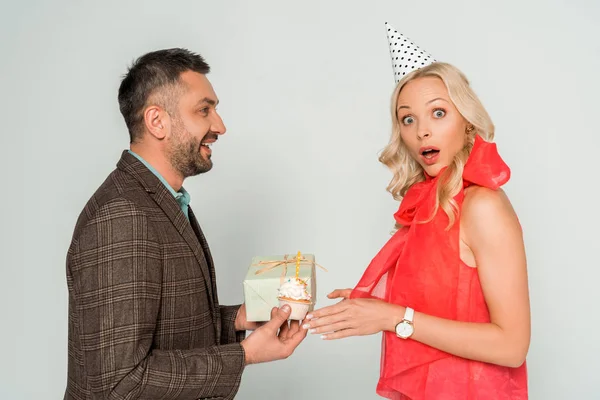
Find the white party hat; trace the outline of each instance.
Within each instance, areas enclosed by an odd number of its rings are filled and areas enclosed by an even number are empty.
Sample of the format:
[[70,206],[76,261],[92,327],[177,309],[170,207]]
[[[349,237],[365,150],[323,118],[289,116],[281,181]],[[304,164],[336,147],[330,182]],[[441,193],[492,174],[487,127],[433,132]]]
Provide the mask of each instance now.
[[386,22],[387,35],[394,74],[395,83],[398,83],[402,78],[405,75],[416,69],[422,68],[436,61],[431,55],[421,49],[405,36],[397,32],[391,25]]

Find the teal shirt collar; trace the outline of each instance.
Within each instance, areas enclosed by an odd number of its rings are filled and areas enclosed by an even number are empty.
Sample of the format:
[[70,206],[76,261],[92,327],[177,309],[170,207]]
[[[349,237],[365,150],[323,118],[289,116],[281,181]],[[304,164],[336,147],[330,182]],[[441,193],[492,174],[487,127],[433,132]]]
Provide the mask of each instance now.
[[178,193],[172,188],[159,172],[148,163],[140,156],[134,152],[130,150],[127,151],[135,157],[147,167],[161,182],[169,191],[174,197],[179,204],[185,216],[189,219],[189,205],[191,198],[189,194],[182,186]]

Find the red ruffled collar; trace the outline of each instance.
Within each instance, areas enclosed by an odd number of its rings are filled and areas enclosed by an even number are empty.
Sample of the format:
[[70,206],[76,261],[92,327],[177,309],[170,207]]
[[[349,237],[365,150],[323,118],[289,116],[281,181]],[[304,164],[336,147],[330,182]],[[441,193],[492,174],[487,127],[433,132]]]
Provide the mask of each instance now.
[[[464,187],[474,184],[496,190],[506,183],[510,178],[510,168],[502,159],[498,153],[496,144],[484,141],[479,135],[476,135],[472,149],[467,162],[464,167],[463,176]],[[435,206],[435,196],[438,179],[441,173],[436,177],[431,177],[426,174],[426,179],[411,186],[402,200],[399,210],[395,213],[394,217],[398,224],[405,226],[411,224],[420,209],[426,203],[430,209]]]

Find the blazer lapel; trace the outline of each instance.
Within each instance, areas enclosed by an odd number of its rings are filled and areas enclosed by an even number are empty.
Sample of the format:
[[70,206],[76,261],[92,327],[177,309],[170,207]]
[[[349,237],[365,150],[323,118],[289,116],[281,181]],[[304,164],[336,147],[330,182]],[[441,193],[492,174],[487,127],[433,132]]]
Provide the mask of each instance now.
[[157,203],[163,210],[194,253],[205,279],[206,287],[210,301],[211,309],[215,309],[212,277],[209,270],[208,263],[208,258],[205,256],[204,249],[199,239],[195,234],[191,224],[186,217],[172,194],[161,184],[161,187],[153,196]]
[[170,220],[176,229],[189,246],[198,262],[204,278],[213,316],[215,315],[214,282],[214,278],[209,270],[210,255],[205,256],[205,246],[206,242],[202,234],[202,242],[195,234],[191,224],[186,217],[174,197],[153,173],[149,170],[137,159],[125,150],[117,166],[134,176],[151,196],[156,203],[164,212]]
[[220,341],[221,333],[220,312],[217,293],[215,271],[213,261],[208,244],[197,220],[193,212],[191,207],[188,208],[190,224],[197,236],[196,236],[200,243],[207,263],[210,276],[210,284],[212,287],[212,294],[211,301],[214,308],[213,319],[215,330],[215,337]]
[[209,271],[211,278],[211,283],[213,291],[214,296],[213,298],[216,305],[218,305],[218,300],[216,286],[216,280],[214,263],[212,257],[209,246],[198,221],[191,207],[189,207],[189,212],[190,222],[195,232],[204,252],[205,258],[207,262]]

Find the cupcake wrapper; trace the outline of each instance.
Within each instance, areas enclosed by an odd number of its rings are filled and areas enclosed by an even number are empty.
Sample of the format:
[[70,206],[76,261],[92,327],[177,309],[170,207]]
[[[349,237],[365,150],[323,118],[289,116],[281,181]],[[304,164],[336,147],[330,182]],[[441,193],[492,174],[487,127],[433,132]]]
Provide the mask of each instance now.
[[289,300],[279,299],[279,306],[280,308],[287,303],[291,308],[291,313],[289,317],[290,320],[303,320],[305,317],[310,307],[311,303],[303,303],[291,301]]

